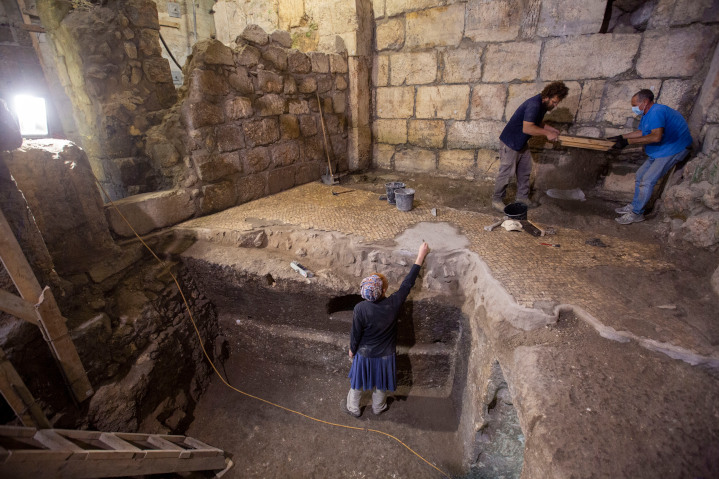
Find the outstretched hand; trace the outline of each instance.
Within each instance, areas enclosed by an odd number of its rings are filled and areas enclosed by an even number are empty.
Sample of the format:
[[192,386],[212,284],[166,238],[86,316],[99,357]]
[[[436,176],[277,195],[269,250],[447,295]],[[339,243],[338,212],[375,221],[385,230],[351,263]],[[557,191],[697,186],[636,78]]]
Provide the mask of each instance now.
[[427,243],[425,242],[424,242],[420,245],[417,258],[415,264],[422,266],[421,265],[423,264],[425,258],[430,251],[430,249]]
[[612,149],[622,149],[629,145],[628,140],[621,136],[620,136],[615,140],[615,144],[612,147]]

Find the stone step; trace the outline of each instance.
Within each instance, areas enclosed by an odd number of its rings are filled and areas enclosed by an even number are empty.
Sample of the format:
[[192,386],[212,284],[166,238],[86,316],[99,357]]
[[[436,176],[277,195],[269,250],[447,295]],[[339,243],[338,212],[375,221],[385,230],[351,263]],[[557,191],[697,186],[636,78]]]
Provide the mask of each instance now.
[[[343,332],[319,331],[314,329],[281,324],[274,324],[252,319],[239,319],[230,315],[224,315],[219,318],[223,328],[230,328],[234,331],[227,336],[239,337],[237,348],[245,348],[258,357],[284,363],[303,364],[314,369],[320,368],[330,373],[348,374],[351,364],[348,358],[349,330]],[[455,354],[453,349],[442,343],[420,343],[409,346],[400,344],[397,348],[397,377],[398,385],[404,388],[418,388],[422,390],[433,390],[431,395],[440,396],[450,394],[453,382]]]

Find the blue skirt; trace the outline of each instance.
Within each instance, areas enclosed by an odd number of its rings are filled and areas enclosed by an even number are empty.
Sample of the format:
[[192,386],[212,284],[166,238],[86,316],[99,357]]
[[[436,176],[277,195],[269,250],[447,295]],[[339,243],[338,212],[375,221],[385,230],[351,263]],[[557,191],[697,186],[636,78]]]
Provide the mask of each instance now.
[[355,354],[349,374],[352,389],[369,390],[376,388],[380,390],[387,390],[392,391],[396,390],[396,371],[395,354],[377,358],[366,358],[359,354]]

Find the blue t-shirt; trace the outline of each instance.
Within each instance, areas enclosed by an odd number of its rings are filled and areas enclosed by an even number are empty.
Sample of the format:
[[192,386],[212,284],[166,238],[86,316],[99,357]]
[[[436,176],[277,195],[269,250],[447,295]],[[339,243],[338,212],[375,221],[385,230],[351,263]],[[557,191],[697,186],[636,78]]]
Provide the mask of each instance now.
[[674,155],[680,152],[692,144],[692,138],[687,123],[680,113],[673,109],[665,105],[657,104],[653,104],[647,113],[642,117],[638,128],[644,136],[649,134],[652,130],[663,127],[664,131],[661,141],[645,145],[645,151],[648,156],[652,158],[660,158]]
[[523,132],[523,122],[531,122],[538,126],[540,125],[547,110],[541,99],[541,93],[528,99],[519,106],[510,119],[503,130],[500,136],[501,141],[513,150],[518,151],[522,150],[526,145],[531,136]]

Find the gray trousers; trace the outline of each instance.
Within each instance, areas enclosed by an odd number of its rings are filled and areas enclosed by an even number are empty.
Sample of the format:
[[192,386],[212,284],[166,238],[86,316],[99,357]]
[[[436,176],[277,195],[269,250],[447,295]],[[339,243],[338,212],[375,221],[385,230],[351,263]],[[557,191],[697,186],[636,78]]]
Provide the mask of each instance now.
[[532,166],[532,159],[529,149],[526,145],[521,151],[517,152],[506,145],[501,141],[499,150],[500,160],[499,171],[496,178],[494,191],[492,199],[501,201],[504,198],[509,181],[516,173],[517,181],[517,198],[527,199],[529,195],[530,177]]
[[[374,389],[372,396],[372,409],[374,414],[379,414],[387,408],[386,401],[387,394],[385,390]],[[347,398],[347,409],[351,412],[357,414],[360,412],[360,401],[363,391],[359,389],[350,389]]]

